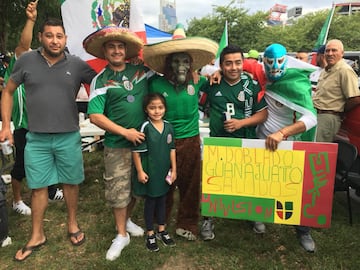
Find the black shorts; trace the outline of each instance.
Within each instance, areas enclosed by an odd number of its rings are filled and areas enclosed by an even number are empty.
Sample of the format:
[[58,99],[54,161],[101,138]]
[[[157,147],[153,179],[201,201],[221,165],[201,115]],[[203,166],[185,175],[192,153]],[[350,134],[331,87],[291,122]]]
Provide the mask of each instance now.
[[16,180],[20,181],[25,177],[24,158],[24,151],[26,143],[26,135],[28,131],[27,129],[22,128],[14,131],[13,138],[14,136],[15,152],[15,162],[12,170],[11,173],[12,178],[16,179]]

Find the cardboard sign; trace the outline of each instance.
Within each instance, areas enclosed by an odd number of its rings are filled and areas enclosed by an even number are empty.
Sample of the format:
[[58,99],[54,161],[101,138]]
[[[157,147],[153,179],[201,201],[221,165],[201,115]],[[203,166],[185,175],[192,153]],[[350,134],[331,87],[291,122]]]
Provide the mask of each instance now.
[[337,144],[331,143],[296,142],[288,141],[281,142],[277,150],[272,152],[265,149],[265,140],[260,140],[229,138],[212,138],[204,138],[202,173],[202,195],[201,208],[203,216],[209,216],[296,225],[301,225],[315,227],[329,227],[331,222],[333,192],[337,154]]

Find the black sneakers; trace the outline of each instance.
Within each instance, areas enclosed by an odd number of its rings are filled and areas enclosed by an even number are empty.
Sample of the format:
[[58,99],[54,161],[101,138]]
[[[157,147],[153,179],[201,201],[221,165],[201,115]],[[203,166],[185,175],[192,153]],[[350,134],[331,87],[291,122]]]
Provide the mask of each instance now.
[[156,237],[157,239],[162,241],[165,246],[174,246],[176,245],[172,238],[170,236],[167,231],[164,231],[156,233]]
[[151,234],[153,235],[148,235],[146,239],[146,245],[147,249],[153,252],[155,252],[159,251],[159,248],[156,242],[156,239],[155,234]]

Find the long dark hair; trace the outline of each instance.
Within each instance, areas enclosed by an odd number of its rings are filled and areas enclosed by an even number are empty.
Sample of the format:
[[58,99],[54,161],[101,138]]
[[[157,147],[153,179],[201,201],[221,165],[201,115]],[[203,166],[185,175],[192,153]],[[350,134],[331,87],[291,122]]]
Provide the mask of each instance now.
[[145,111],[147,106],[154,100],[160,99],[163,104],[165,108],[165,112],[167,108],[165,97],[162,95],[158,93],[150,93],[146,95],[143,100],[143,110]]

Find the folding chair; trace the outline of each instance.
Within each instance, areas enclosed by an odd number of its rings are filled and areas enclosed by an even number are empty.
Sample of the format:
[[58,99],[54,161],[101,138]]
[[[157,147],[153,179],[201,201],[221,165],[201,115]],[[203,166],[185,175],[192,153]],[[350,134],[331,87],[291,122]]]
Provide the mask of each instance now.
[[349,142],[341,140],[337,140],[334,142],[338,144],[338,151],[337,162],[335,182],[334,191],[346,191],[347,196],[347,200],[349,215],[349,221],[352,226],[352,213],[350,193],[350,188],[349,175],[350,171],[354,164],[357,158],[358,154],[357,149],[354,145]]

